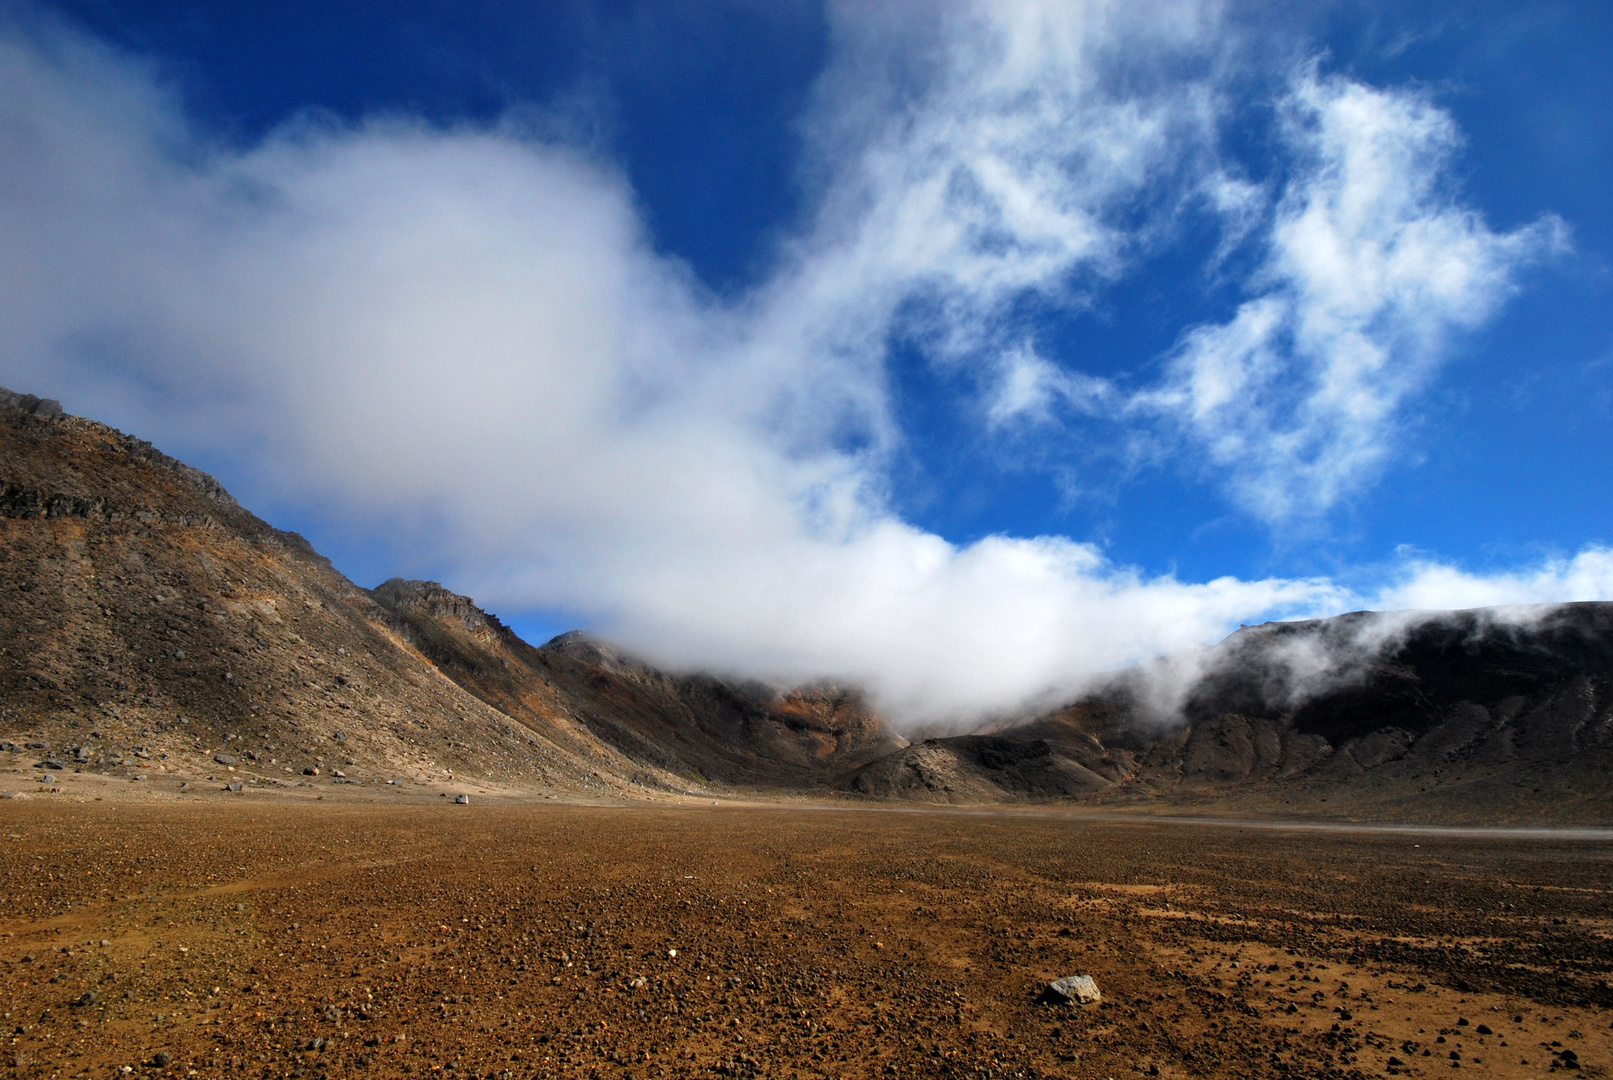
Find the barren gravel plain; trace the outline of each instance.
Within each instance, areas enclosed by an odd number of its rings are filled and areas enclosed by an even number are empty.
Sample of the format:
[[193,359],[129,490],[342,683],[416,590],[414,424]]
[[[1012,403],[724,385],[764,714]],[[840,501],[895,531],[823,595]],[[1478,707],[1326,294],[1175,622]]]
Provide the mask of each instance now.
[[[32,797],[0,802],[0,1005],[6,1014],[0,1076],[353,1077],[1109,1077],[1606,1076],[1613,1065],[1612,841],[1600,834],[1361,831],[1109,819],[1079,814],[909,812],[738,805],[630,806],[447,800],[297,801],[250,794],[121,799]],[[1045,1004],[1038,994],[1051,978],[1091,973],[1105,993],[1100,1007]]]

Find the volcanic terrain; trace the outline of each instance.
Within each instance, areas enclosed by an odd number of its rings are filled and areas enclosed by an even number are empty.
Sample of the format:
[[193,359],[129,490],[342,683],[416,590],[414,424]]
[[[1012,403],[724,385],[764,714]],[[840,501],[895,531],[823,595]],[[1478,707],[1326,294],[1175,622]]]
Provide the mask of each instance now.
[[[1607,1076],[1613,1063],[1613,874],[1608,837],[1304,830],[1047,816],[719,807],[308,803],[195,795],[161,803],[35,801],[0,803],[0,1001],[8,1031],[0,1076],[647,1078],[655,1077],[1196,1078]],[[1096,979],[1104,1001],[1083,1008],[1040,999],[1048,980],[1080,972]]]
[[369,591],[349,582],[299,536],[275,529],[240,507],[216,481],[137,440],[38,399],[0,391],[0,766],[39,792],[96,778],[177,790],[199,784],[323,794],[342,788],[679,799],[693,796],[800,797],[958,804],[1045,802],[1369,819],[1561,823],[1613,821],[1613,604],[1585,603],[1535,609],[1371,614],[1245,628],[1183,669],[1164,662],[1117,674],[1085,697],[1044,715],[1002,718],[976,732],[907,744],[853,687],[826,684],[786,687],[657,669],[581,632],[533,647],[469,599],[430,582],[390,580]]
[[[1310,823],[1296,817],[1604,823],[1608,818],[1610,607],[1370,616],[1247,628],[1197,659],[1122,673],[1067,707],[909,746],[850,686],[783,687],[657,669],[583,633],[533,647],[471,601],[429,581],[355,586],[298,537],[259,521],[209,478],[142,442],[33,398],[0,393],[0,771],[0,1007],[6,1029],[0,1077],[437,1077],[490,1080],[788,1077],[1078,1078],[1608,1075],[1613,1059],[1613,903],[1608,829],[1462,830]],[[1095,978],[1103,1001],[1077,1007],[1045,998],[1048,981],[1075,973]],[[1229,811],[1287,819],[1215,821]]]

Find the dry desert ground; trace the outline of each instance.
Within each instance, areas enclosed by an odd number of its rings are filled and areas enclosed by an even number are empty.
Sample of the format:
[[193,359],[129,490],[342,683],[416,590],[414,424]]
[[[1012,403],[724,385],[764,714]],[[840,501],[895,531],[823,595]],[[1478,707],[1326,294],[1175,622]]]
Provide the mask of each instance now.
[[[33,797],[0,802],[0,999],[6,1031],[0,1075],[20,1077],[657,1077],[1105,1077],[1608,1076],[1613,1065],[1612,841],[1602,833],[1383,831],[1116,819],[1078,813],[985,813],[727,805],[637,806],[452,800],[294,801],[253,795],[123,799]],[[1081,1008],[1040,999],[1047,981],[1078,972],[1096,977],[1103,1003]]]

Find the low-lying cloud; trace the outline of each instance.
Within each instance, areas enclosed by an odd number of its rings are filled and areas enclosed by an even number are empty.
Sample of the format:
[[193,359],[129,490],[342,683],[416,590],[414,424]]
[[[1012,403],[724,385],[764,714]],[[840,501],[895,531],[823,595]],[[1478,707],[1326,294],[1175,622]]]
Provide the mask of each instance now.
[[[247,498],[312,509],[500,610],[561,606],[659,661],[782,679],[855,679],[899,719],[956,719],[1053,702],[1105,671],[1212,640],[1242,620],[1341,611],[1363,599],[1329,579],[1183,582],[1112,563],[1099,548],[1058,537],[992,537],[961,547],[911,525],[891,510],[888,466],[903,437],[890,404],[885,352],[894,337],[921,342],[938,363],[978,367],[987,426],[1050,422],[1065,407],[1205,447],[1210,465],[1255,514],[1274,519],[1323,510],[1370,477],[1394,439],[1397,410],[1441,361],[1449,335],[1480,325],[1512,287],[1518,269],[1562,241],[1554,222],[1496,234],[1437,184],[1455,139],[1448,117],[1422,98],[1300,70],[1282,83],[1296,178],[1276,193],[1244,180],[1219,149],[1231,36],[1220,33],[1220,6],[1180,1],[1147,10],[1097,3],[918,6],[900,17],[858,4],[832,8],[838,48],[806,123],[819,177],[817,213],[752,290],[734,299],[710,296],[680,262],[654,250],[622,173],[597,155],[509,123],[443,129],[396,116],[354,125],[301,119],[244,148],[210,141],[146,64],[42,18],[0,27],[0,317],[5,383],[123,423],[174,452],[228,461]],[[1213,206],[1233,240],[1267,250],[1256,294],[1229,325],[1189,329],[1164,381],[1137,394],[1046,362],[1003,314],[1027,294],[1075,308],[1164,241],[1186,202]],[[1605,551],[1516,576],[1484,579],[1413,558],[1378,601],[1608,594]]]

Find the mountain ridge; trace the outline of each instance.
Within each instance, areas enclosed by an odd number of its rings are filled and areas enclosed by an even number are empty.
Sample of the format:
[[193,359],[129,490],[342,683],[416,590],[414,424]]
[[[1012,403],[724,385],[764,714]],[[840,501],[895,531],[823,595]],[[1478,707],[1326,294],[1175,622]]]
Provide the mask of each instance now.
[[512,794],[657,798],[699,795],[800,796],[960,805],[1041,802],[1333,816],[1613,820],[1613,603],[1426,614],[1357,612],[1329,619],[1244,627],[1204,653],[1186,675],[1155,665],[1125,671],[1062,707],[986,730],[907,742],[856,688],[817,683],[790,688],[658,669],[580,630],[535,647],[473,601],[432,582],[392,579],[370,590],[351,583],[302,537],[257,519],[212,478],[144,442],[33,396],[0,391],[0,749],[18,773],[44,760],[114,778],[169,777],[188,784],[235,779],[258,788],[468,786]]

